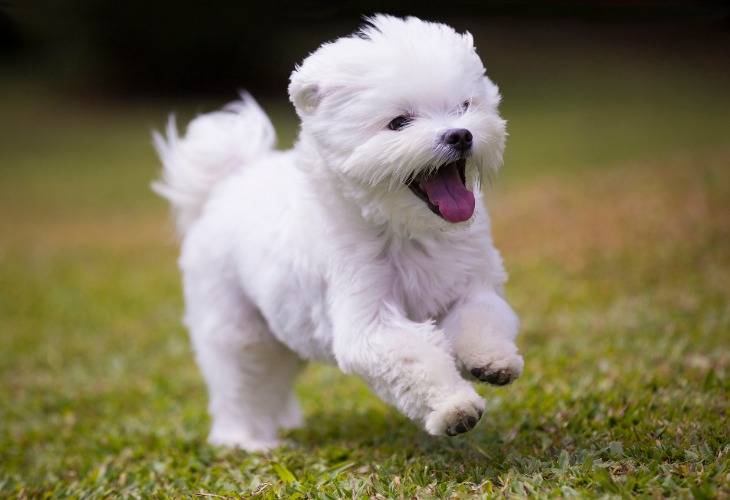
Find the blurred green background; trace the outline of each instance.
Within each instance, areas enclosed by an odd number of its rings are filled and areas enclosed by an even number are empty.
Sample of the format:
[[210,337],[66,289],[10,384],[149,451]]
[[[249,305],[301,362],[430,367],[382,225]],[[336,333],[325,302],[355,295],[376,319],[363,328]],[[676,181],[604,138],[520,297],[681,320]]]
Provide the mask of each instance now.
[[[178,2],[99,2],[92,0],[30,0],[0,4],[0,83],[10,105],[31,105],[55,92],[58,107],[68,103],[66,120],[110,105],[130,110],[136,106],[150,110],[150,126],[160,126],[164,109],[176,110],[185,118],[235,98],[238,89],[247,89],[270,108],[279,128],[282,147],[290,145],[297,127],[285,94],[289,75],[294,66],[324,41],[351,33],[365,15],[380,11],[401,15],[412,14],[449,23],[458,29],[472,32],[489,74],[502,87],[505,115],[510,122],[509,172],[577,167],[697,148],[711,149],[727,140],[725,92],[730,81],[727,59],[730,43],[728,8],[715,1],[625,2],[453,2],[447,6],[426,6],[419,2],[268,2],[264,5],[230,1],[202,3],[189,0]],[[22,124],[34,122],[36,117],[20,115],[2,138],[14,142],[23,135]]]
[[[730,19],[723,1],[617,2],[458,1],[428,7],[425,2],[248,2],[27,0],[0,3],[0,496],[117,494],[174,496],[193,491],[251,491],[263,484],[292,488],[284,462],[306,487],[330,488],[332,467],[350,460],[349,481],[372,481],[365,493],[421,495],[434,479],[455,491],[558,492],[566,484],[593,492],[707,496],[728,491],[728,366],[730,358]],[[165,204],[148,189],[159,170],[149,135],[174,111],[181,122],[235,99],[239,88],[251,91],[273,118],[282,148],[292,144],[298,125],[285,93],[290,70],[323,41],[351,33],[366,13],[415,14],[472,32],[490,77],[501,87],[509,134],[504,169],[486,192],[496,240],[511,276],[507,294],[524,322],[519,342],[528,368],[518,384],[487,392],[495,413],[470,436],[453,441],[432,440],[368,394],[360,382],[323,367],[307,371],[298,388],[308,425],[290,437],[301,446],[265,462],[206,449],[205,392],[183,329],[176,241]],[[416,489],[392,490],[391,475],[401,476]]]

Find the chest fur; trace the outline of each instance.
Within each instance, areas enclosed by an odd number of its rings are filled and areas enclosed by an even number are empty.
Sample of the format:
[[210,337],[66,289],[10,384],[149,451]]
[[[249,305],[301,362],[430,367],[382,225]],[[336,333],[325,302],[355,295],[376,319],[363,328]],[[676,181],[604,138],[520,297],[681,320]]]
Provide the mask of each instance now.
[[401,305],[409,318],[414,321],[438,320],[461,298],[471,290],[473,281],[478,277],[480,268],[484,262],[479,258],[479,254],[471,246],[448,241],[424,242],[416,240],[392,242],[387,251],[387,264],[390,269],[392,298]]

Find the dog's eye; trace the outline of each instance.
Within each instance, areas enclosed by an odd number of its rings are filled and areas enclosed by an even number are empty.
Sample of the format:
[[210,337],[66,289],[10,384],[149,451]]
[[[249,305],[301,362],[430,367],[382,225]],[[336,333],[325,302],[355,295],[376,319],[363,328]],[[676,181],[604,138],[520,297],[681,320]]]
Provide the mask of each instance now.
[[470,100],[467,100],[462,103],[462,110],[464,111],[468,110],[471,104]]
[[412,117],[406,115],[402,115],[395,118],[388,124],[388,128],[394,131],[398,131],[402,129],[412,122]]

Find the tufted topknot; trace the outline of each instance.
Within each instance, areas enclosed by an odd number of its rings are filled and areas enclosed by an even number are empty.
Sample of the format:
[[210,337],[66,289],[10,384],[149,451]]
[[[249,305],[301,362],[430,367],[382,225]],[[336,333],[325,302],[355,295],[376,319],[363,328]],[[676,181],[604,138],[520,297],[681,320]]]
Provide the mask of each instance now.
[[365,23],[355,35],[359,38],[376,42],[386,38],[389,42],[405,46],[417,46],[425,41],[429,41],[437,45],[452,44],[462,45],[466,49],[473,49],[473,39],[470,33],[460,34],[451,27],[444,24],[425,21],[412,16],[403,18],[382,14],[377,14],[365,18]]

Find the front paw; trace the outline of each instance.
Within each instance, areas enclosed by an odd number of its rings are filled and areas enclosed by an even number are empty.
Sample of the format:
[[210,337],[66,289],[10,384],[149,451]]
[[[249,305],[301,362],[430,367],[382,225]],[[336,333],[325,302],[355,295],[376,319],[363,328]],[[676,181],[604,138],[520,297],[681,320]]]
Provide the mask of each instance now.
[[472,367],[469,371],[477,380],[494,385],[501,386],[509,384],[518,378],[522,372],[524,365],[523,359],[517,352],[504,357],[488,360],[479,366]]
[[445,434],[449,436],[453,436],[467,432],[471,430],[477,425],[485,410],[485,401],[473,391],[464,393],[458,393],[447,398],[429,413],[425,420],[425,427],[428,432],[433,435],[440,435]]

